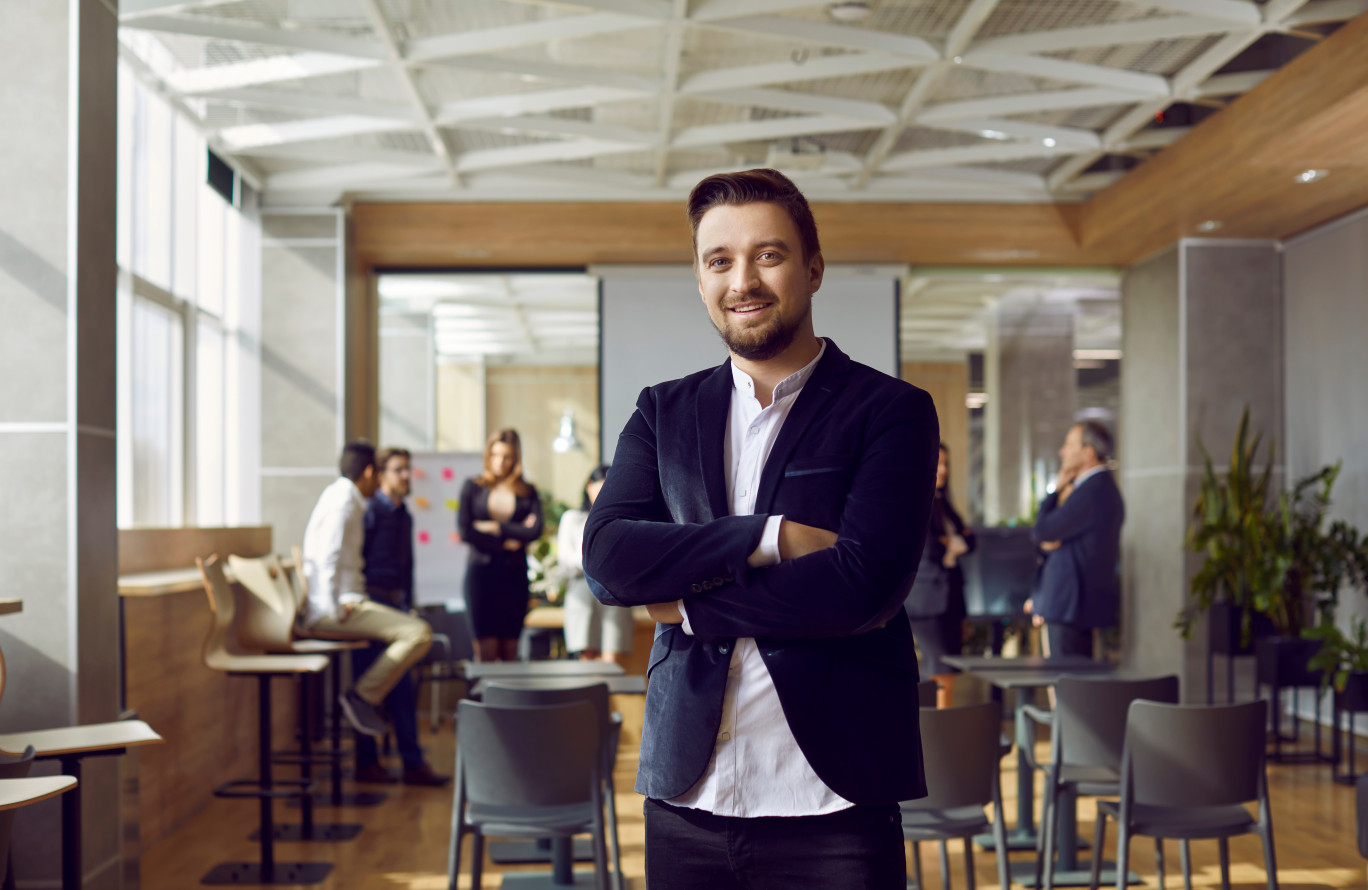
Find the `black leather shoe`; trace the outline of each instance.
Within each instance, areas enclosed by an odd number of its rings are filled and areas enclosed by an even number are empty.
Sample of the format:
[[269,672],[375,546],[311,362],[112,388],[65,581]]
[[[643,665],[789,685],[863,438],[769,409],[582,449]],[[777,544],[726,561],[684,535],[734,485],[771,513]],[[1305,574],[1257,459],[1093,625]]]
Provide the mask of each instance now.
[[397,782],[396,777],[379,763],[372,763],[364,765],[358,765],[354,771],[354,777],[357,782],[371,784],[393,784]]
[[444,786],[450,782],[450,777],[434,773],[428,765],[424,765],[418,768],[406,768],[403,773],[402,782],[407,785],[438,787]]

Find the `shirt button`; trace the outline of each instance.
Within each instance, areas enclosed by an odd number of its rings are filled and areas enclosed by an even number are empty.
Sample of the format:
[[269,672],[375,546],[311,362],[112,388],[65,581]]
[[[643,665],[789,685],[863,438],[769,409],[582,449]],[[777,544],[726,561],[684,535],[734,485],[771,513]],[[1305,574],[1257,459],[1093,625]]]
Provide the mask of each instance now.
[[724,732],[719,735],[719,739],[723,741],[727,741],[731,738],[729,732]]
[[729,646],[725,644],[719,644],[717,648],[719,653],[723,655],[729,654]]
[[723,584],[723,579],[719,577],[713,579],[712,583],[715,588]]
[[753,435],[757,434],[759,430],[757,426],[752,426],[749,430],[749,434]]
[[696,593],[702,592],[703,588],[700,584],[692,584],[691,587],[692,591]]

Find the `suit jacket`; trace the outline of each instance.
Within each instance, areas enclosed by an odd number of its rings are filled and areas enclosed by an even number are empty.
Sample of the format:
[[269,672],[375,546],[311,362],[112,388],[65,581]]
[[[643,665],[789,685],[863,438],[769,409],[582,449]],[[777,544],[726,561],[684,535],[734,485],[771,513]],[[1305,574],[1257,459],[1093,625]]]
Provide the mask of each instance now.
[[1061,546],[1046,556],[1033,603],[1034,612],[1046,621],[1091,628],[1116,625],[1119,610],[1120,584],[1118,571],[1120,558],[1120,534],[1125,514],[1123,500],[1110,472],[1104,470],[1086,479],[1060,507],[1056,492],[1042,502],[1032,533],[1034,542],[1061,541]]
[[[619,440],[612,469],[591,511],[585,531],[584,569],[597,598],[614,606],[686,601],[693,636],[677,625],[659,625],[649,659],[648,690],[637,790],[651,798],[668,799],[686,792],[701,777],[713,752],[732,650],[738,637],[755,638],[797,743],[816,773],[834,792],[856,803],[892,802],[925,796],[919,738],[916,656],[909,626],[900,609],[916,572],[933,492],[939,426],[931,398],[915,387],[854,362],[828,340],[827,350],[790,411],[762,472],[754,516],[730,516],[724,473],[724,436],[733,389],[731,364],[645,389]],[[768,515],[777,515],[839,533],[836,547],[766,568],[748,569],[747,558],[758,544]]]

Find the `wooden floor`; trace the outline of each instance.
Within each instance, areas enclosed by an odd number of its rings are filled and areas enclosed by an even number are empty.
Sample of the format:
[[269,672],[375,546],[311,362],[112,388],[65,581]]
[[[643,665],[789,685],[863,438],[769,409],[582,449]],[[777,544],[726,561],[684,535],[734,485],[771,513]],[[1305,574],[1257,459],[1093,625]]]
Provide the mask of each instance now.
[[[426,789],[390,785],[390,800],[372,809],[319,810],[320,819],[361,823],[366,827],[357,839],[348,843],[277,844],[278,860],[327,860],[335,865],[329,880],[312,886],[324,890],[439,890],[446,887],[446,856],[451,814],[451,789]],[[1365,887],[1365,864],[1355,850],[1353,789],[1332,783],[1327,765],[1274,766],[1269,767],[1280,884],[1284,890]],[[218,800],[143,853],[142,886],[148,890],[184,890],[198,885],[201,877],[216,863],[227,860],[255,860],[259,847],[246,839],[256,824],[256,801]],[[645,887],[642,799],[632,791],[637,755],[632,727],[639,729],[641,698],[624,697],[614,703],[628,719],[616,775],[624,873],[635,890]],[[1265,886],[1262,854],[1257,839],[1252,836],[1231,841],[1233,886],[1247,890]],[[1194,884],[1219,887],[1215,842],[1193,842]],[[433,735],[421,730],[431,763],[449,773],[455,750],[450,722]],[[1133,867],[1151,888],[1157,886],[1153,842],[1138,838],[1132,845]],[[1015,756],[1004,760],[1003,784],[1010,825],[1015,823]],[[926,843],[922,852],[927,888],[940,888],[936,846]],[[993,855],[978,853],[975,872],[980,886],[997,886]],[[964,888],[961,845],[951,842],[952,887]],[[1092,838],[1093,803],[1085,798],[1079,805],[1080,837]],[[1181,887],[1176,842],[1166,847],[1170,886]],[[503,868],[487,862],[483,887],[499,887]],[[278,819],[296,814],[277,804]],[[1113,856],[1114,830],[1107,846],[1107,859]],[[458,886],[470,888],[468,868]],[[1013,856],[1028,861],[1028,852]]]

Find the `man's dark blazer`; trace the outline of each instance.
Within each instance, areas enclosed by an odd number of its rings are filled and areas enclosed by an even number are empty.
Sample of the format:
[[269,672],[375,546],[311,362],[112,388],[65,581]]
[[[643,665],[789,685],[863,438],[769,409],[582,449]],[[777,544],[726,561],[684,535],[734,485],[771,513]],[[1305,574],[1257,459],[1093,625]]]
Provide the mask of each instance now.
[[1034,542],[1060,541],[1061,547],[1047,554],[1033,601],[1033,612],[1048,622],[1090,628],[1115,626],[1119,613],[1120,583],[1118,571],[1120,556],[1120,535],[1125,513],[1122,497],[1110,472],[1103,470],[1083,481],[1060,507],[1057,493],[1050,494],[1041,505],[1032,533]]
[[[637,790],[650,798],[669,799],[685,793],[701,777],[714,750],[732,650],[738,637],[754,637],[795,738],[816,774],[837,794],[858,804],[916,799],[925,795],[918,718],[916,655],[902,604],[916,573],[934,488],[939,428],[933,402],[925,392],[853,361],[828,340],[825,354],[793,405],[763,468],[753,516],[731,516],[725,483],[724,438],[734,384],[731,363],[645,389],[619,440],[612,468],[587,520],[583,564],[596,596],[606,603],[625,606],[684,600],[693,636],[677,625],[658,625],[652,650]],[[838,532],[837,546],[767,568],[748,569],[747,558],[758,545],[768,515],[781,515],[793,521]]]

